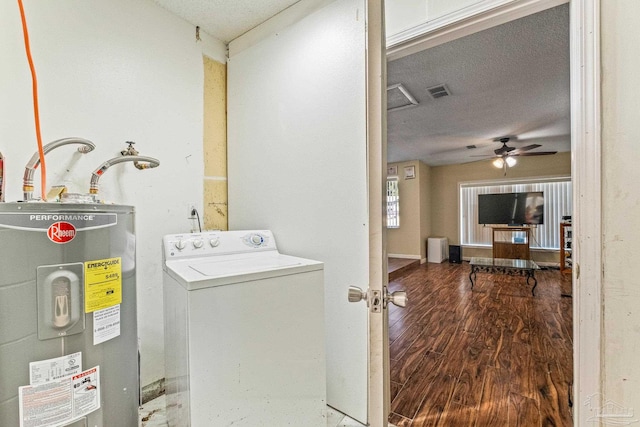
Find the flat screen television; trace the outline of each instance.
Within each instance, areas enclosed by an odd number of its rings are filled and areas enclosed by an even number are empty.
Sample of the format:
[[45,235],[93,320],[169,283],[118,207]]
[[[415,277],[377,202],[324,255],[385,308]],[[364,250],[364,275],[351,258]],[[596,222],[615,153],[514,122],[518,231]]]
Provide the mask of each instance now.
[[539,225],[544,223],[544,196],[543,192],[521,192],[515,193],[482,194],[478,196],[478,224],[490,224],[516,226],[523,225]]

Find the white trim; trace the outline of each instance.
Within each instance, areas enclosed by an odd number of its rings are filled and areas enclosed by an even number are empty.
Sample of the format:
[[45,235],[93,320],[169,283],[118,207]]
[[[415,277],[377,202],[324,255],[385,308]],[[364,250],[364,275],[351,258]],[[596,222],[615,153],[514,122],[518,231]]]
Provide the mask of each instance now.
[[[227,50],[226,44],[219,40],[211,36],[207,33],[203,31],[200,31],[200,38],[201,36],[200,44],[203,55],[219,63],[226,64]],[[195,33],[195,27],[194,30]]]
[[388,258],[410,259],[417,259],[415,260],[421,259],[421,255],[416,255],[398,254],[387,254]]
[[204,180],[211,181],[227,181],[228,179],[227,177],[223,176],[204,176]]
[[462,9],[403,31],[387,38],[387,59],[391,61],[486,29],[566,3],[569,0],[495,0],[491,2],[483,2]]
[[597,405],[583,406],[588,397],[596,395],[602,396],[603,386],[602,356],[603,322],[601,285],[603,272],[602,256],[601,142],[600,49],[600,0],[573,0],[570,8],[571,24],[570,30],[571,40],[570,56],[571,66],[571,125],[573,193],[574,216],[573,220],[574,238],[573,301],[574,335],[574,425],[579,426],[589,425]]

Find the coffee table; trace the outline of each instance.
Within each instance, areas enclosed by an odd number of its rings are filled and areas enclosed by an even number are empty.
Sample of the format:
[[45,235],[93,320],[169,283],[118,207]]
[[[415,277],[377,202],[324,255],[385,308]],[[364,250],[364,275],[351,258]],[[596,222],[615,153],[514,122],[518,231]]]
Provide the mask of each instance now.
[[534,285],[531,291],[533,296],[535,296],[534,291],[537,285],[537,280],[535,277],[535,271],[541,269],[534,261],[518,259],[487,258],[479,257],[472,257],[470,262],[471,270],[469,277],[471,284],[471,289],[473,289],[475,279],[478,272],[484,272],[492,274],[521,275],[526,277],[527,284],[529,284],[529,279],[533,279]]

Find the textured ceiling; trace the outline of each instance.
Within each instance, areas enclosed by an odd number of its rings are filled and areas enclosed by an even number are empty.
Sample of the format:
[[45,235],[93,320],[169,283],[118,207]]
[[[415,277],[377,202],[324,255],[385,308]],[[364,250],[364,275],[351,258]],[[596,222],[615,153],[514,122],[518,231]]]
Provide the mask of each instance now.
[[241,35],[285,9],[299,1],[298,0],[165,0],[153,0],[159,5],[197,26],[210,35],[217,39],[227,43]]
[[[535,143],[543,146],[531,151],[570,151],[569,34],[569,10],[567,4],[504,24],[388,63],[388,86],[400,83],[420,102],[418,106],[388,112],[388,161],[392,162],[418,159],[431,166],[476,161],[483,158],[473,156],[493,154],[493,150],[501,146],[493,139],[504,136],[517,136],[516,140],[508,144],[518,147]],[[425,89],[445,83],[453,95],[433,100]],[[477,149],[466,149],[470,145],[477,145]]]

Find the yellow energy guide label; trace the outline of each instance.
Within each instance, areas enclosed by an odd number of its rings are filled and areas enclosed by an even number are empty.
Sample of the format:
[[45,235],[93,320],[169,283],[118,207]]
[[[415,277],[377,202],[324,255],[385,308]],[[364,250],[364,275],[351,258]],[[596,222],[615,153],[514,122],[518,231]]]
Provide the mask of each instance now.
[[88,313],[107,308],[122,303],[122,276],[121,257],[107,259],[88,261],[84,263],[85,289],[85,312]]

